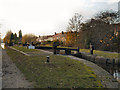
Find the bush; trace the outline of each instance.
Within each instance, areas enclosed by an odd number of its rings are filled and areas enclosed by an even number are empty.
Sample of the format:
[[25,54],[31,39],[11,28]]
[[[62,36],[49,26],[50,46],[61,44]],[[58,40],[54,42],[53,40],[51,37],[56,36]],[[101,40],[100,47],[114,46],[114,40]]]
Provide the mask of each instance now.
[[58,45],[60,45],[60,41],[59,40],[55,40],[52,42]]

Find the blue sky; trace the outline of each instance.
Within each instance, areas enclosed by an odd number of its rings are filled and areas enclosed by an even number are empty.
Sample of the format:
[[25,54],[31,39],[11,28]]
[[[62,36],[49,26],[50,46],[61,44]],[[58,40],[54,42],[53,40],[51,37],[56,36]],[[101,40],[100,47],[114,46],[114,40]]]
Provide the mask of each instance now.
[[22,30],[23,34],[23,35],[27,33],[32,33],[38,36],[39,35],[43,35],[54,34],[54,32],[58,32],[65,31],[67,27],[69,20],[75,13],[79,13],[83,15],[84,18],[83,19],[85,20],[90,18],[94,16],[97,12],[105,10],[112,10],[110,9],[117,11],[118,9],[118,1],[120,0],[0,0],[0,32],[2,33],[2,37],[4,37],[6,32],[9,30],[11,30],[15,33],[16,32],[17,34],[19,30]]

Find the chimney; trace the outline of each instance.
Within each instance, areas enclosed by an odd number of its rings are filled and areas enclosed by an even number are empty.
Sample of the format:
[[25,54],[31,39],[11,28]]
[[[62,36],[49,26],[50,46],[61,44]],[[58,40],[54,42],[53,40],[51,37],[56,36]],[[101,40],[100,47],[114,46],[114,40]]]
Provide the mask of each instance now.
[[63,30],[62,33],[63,34],[64,34]]
[[57,34],[55,31],[55,36]]

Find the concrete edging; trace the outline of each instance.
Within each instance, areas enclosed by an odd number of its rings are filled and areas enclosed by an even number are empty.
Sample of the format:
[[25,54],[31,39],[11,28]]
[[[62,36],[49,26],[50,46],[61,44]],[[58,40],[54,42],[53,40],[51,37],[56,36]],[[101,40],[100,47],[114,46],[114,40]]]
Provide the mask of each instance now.
[[30,56],[30,55],[22,51],[16,49],[12,47],[8,47],[19,52],[23,54],[23,55]]

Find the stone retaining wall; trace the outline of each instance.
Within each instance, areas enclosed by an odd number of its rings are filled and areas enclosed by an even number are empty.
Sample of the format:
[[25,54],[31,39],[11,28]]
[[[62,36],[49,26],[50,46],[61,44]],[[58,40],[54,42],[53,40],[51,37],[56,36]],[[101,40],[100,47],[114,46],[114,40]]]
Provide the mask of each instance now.
[[87,53],[81,52],[81,58],[85,59],[89,61],[101,64],[111,64],[115,65],[120,64],[120,59],[116,59],[106,58],[102,56],[92,55]]

